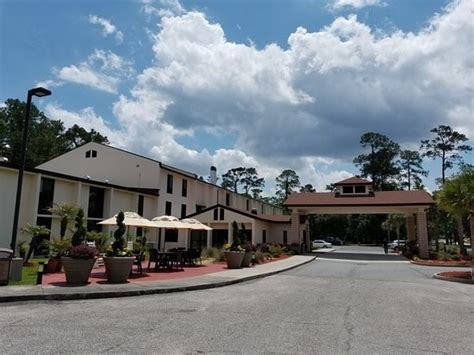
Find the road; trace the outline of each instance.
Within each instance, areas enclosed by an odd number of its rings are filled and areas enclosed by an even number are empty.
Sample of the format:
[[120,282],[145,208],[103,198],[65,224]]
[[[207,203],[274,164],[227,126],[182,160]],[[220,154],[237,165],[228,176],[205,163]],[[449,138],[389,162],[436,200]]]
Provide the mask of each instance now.
[[432,274],[441,269],[413,265],[397,261],[387,262],[339,259],[335,260],[318,260],[288,272],[250,282],[216,289],[150,296],[97,300],[0,304],[0,353],[96,353],[101,352],[179,354],[257,354],[435,354],[439,353],[471,354],[474,347],[474,286],[432,279]]

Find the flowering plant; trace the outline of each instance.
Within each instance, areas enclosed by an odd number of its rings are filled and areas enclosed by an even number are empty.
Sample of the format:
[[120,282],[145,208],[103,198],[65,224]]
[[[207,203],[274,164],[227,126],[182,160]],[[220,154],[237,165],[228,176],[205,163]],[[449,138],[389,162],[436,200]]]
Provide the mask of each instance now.
[[82,244],[77,246],[72,247],[66,251],[64,255],[71,258],[76,259],[93,259],[97,255],[97,251],[95,247],[90,246]]

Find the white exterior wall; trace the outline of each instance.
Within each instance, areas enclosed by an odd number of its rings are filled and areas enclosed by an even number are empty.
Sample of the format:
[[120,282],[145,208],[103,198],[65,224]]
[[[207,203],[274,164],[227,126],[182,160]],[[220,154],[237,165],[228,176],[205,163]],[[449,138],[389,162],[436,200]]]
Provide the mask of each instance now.
[[[38,166],[39,169],[65,174],[82,178],[87,178],[88,175],[92,180],[105,182],[107,180],[112,184],[124,186],[137,187],[159,188],[159,175],[160,167],[158,162],[125,152],[116,149],[108,146],[95,143],[88,143]],[[93,150],[97,151],[97,158],[86,158],[85,155],[88,150]]]

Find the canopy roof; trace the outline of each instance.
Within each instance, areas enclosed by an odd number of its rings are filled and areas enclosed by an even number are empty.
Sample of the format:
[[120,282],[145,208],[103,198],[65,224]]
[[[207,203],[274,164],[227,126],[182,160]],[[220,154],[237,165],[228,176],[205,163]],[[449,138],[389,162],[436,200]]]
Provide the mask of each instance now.
[[[126,226],[141,227],[156,228],[157,226],[155,225],[150,221],[145,218],[141,217],[140,215],[135,212],[127,211],[128,212],[124,212],[124,222],[123,222]],[[108,225],[116,225],[117,221],[116,223],[117,214],[112,217],[100,222],[99,223],[99,224]]]

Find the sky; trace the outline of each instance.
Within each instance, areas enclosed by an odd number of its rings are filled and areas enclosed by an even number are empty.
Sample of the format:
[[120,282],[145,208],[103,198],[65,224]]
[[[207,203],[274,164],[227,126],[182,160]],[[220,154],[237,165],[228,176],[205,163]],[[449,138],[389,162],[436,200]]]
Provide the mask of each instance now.
[[[351,160],[365,151],[359,144],[360,136],[369,131],[386,135],[406,149],[419,150],[420,140],[433,137],[429,130],[441,124],[447,124],[468,136],[472,146],[474,134],[474,50],[473,0],[421,0],[213,0],[191,1],[165,0],[118,1],[0,0],[0,106],[8,98],[26,99],[27,89],[42,85],[53,92],[52,96],[33,101],[50,118],[62,120],[67,127],[77,124],[87,129],[94,129],[107,136],[112,145],[203,176],[209,176],[209,166],[216,165],[219,176],[231,168],[241,166],[254,167],[266,181],[266,194],[274,193],[274,179],[284,169],[295,169],[303,184],[312,184],[320,192],[329,184],[360,173]],[[424,182],[429,191],[436,190],[435,178],[441,175],[439,161],[426,160],[423,165],[430,172]],[[473,154],[463,156],[466,162],[473,163]]]

